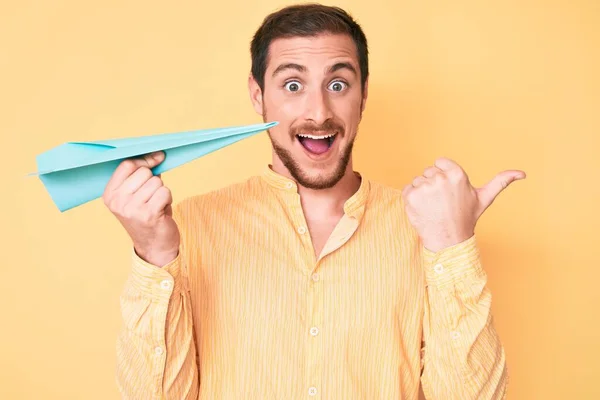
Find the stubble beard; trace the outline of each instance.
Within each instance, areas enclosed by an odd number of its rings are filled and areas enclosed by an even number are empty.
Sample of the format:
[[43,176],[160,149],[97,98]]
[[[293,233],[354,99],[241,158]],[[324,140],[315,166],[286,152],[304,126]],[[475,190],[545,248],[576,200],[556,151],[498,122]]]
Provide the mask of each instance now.
[[[308,176],[299,163],[294,158],[290,152],[277,143],[270,131],[271,130],[267,130],[273,149],[279,158],[290,173],[294,180],[300,185],[306,188],[316,190],[328,189],[336,185],[342,179],[346,172],[347,167],[351,157],[355,138],[341,149],[341,156],[337,161],[333,173],[328,176],[321,174],[317,177]],[[266,113],[263,107],[263,121],[266,122]]]

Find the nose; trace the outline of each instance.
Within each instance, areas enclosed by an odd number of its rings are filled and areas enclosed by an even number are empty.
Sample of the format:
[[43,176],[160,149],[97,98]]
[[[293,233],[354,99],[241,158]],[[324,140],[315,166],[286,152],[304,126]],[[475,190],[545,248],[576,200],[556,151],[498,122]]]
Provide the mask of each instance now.
[[330,100],[324,90],[319,88],[310,92],[308,96],[306,96],[305,113],[305,119],[311,121],[316,125],[321,125],[333,116]]

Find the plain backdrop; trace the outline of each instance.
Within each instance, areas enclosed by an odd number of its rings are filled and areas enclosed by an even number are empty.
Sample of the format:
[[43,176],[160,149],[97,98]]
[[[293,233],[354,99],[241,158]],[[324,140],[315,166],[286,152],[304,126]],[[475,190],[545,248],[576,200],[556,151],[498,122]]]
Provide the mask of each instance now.
[[[355,169],[370,178],[400,189],[439,156],[454,158],[467,172],[473,184],[480,187],[503,169],[524,169],[529,177],[510,186],[483,215],[476,230],[493,297],[493,315],[507,354],[510,371],[509,399],[599,399],[600,311],[599,179],[600,161],[600,4],[598,0],[418,1],[345,1],[334,3],[353,13],[369,39],[371,76],[369,98],[355,149]],[[25,175],[36,170],[35,155],[65,142],[137,136],[263,122],[251,107],[246,84],[250,65],[249,42],[265,15],[290,3],[282,1],[89,1],[4,1],[0,7],[0,133],[2,137],[1,170],[0,399],[118,399],[115,382],[115,342],[120,325],[119,296],[129,272],[130,240],[100,199],[60,214],[38,178]],[[264,132],[162,175],[177,201],[256,175],[272,159],[269,139]]]

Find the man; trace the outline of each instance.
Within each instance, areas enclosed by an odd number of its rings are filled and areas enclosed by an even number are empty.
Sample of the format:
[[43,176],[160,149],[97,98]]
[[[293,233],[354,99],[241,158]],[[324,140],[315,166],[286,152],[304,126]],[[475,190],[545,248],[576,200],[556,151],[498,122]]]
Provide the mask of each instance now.
[[420,384],[427,399],[499,399],[505,396],[507,381],[505,355],[490,316],[490,297],[475,241],[474,230],[477,219],[508,184],[525,176],[522,171],[504,171],[482,188],[472,187],[464,171],[453,161],[441,158],[401,191],[373,182],[352,169],[352,147],[367,99],[368,87],[367,41],[360,27],[341,9],[316,5],[290,6],[267,17],[253,39],[249,91],[254,109],[267,121],[280,121],[269,133],[274,157],[263,174],[212,192],[188,198],[173,207],[169,189],[149,170],[163,160],[162,152],[122,163],[107,186],[103,199],[130,235],[134,246],[131,274],[121,298],[124,328],[118,342],[118,386],[125,399],[417,399]]

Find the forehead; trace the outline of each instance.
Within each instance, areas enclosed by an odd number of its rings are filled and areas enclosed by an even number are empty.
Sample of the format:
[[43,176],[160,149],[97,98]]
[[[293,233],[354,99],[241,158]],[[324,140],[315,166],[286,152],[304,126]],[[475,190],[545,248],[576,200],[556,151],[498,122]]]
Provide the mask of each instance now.
[[267,71],[273,71],[278,65],[288,62],[295,62],[306,66],[308,70],[316,68],[320,69],[334,62],[345,61],[351,62],[358,71],[358,57],[355,43],[349,35],[341,34],[322,34],[314,37],[301,37],[279,38],[270,43]]

